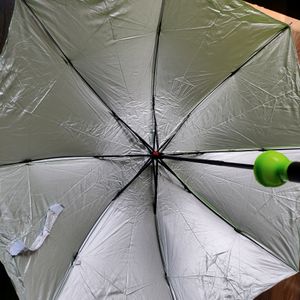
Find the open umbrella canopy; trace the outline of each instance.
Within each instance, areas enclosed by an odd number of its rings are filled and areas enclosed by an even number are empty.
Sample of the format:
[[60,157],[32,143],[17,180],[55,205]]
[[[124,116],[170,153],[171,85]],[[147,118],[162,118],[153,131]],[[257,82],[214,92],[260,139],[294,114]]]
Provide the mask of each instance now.
[[299,184],[289,183],[277,189],[263,187],[256,182],[251,169],[257,155],[265,149],[280,149],[290,160],[300,160],[300,109],[300,82],[298,65],[289,27],[263,14],[241,1],[179,0],[16,0],[8,35],[0,57],[0,139],[0,259],[12,281],[20,299],[85,299],[252,299],[275,284],[299,271],[300,242],[299,237]]

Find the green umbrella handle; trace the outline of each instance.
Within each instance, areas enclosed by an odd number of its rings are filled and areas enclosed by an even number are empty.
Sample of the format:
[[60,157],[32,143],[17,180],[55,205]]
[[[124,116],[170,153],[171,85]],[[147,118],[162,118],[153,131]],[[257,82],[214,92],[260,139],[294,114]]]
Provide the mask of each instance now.
[[254,167],[254,171],[255,177],[258,182],[264,186],[269,187],[277,187],[283,185],[287,181],[300,182],[300,162],[291,162],[284,154],[271,150],[267,151],[259,155],[255,161]]
[[277,187],[283,185],[286,181],[300,182],[300,162],[292,162],[283,154],[273,150],[269,150],[264,152],[257,157],[254,165],[232,162],[191,157],[180,156],[163,154],[156,151],[154,151],[151,155],[153,159],[168,159],[172,160],[194,162],[196,163],[213,165],[254,170],[254,174],[257,181],[262,185],[266,187]]

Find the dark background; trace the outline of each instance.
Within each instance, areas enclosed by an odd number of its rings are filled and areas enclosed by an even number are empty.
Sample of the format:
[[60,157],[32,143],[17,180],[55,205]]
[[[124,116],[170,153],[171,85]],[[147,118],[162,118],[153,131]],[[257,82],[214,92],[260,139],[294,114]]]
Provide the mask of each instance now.
[[13,9],[14,5],[14,0],[0,0],[0,53],[5,42],[9,25]]
[[300,19],[300,15],[299,0],[249,0],[247,2],[259,5],[264,7],[284,14],[297,19]]

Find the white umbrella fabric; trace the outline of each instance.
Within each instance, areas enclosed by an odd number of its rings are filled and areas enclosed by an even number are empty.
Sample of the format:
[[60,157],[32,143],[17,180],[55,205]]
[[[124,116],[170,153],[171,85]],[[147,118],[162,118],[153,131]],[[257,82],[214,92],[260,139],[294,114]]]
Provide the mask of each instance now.
[[299,160],[300,132],[300,82],[298,65],[289,27],[263,14],[241,1],[177,0],[16,0],[8,36],[0,57],[0,139],[0,259],[12,281],[20,299],[81,299],[252,299],[275,284],[299,271],[299,185],[290,182],[276,189],[262,187],[255,180],[251,169],[256,156],[265,149],[280,149],[292,160]]

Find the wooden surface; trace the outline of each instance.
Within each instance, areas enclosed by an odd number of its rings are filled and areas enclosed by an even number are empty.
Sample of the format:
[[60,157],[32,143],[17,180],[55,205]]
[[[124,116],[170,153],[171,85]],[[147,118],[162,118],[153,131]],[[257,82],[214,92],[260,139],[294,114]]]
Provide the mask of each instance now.
[[297,273],[297,274],[279,283],[272,288],[258,296],[255,300],[300,300],[300,273]]
[[273,11],[264,7],[249,3],[250,5],[273,18],[285,23],[289,25],[290,26],[292,35],[296,49],[298,57],[299,63],[300,61],[300,20],[290,17],[284,14]]

